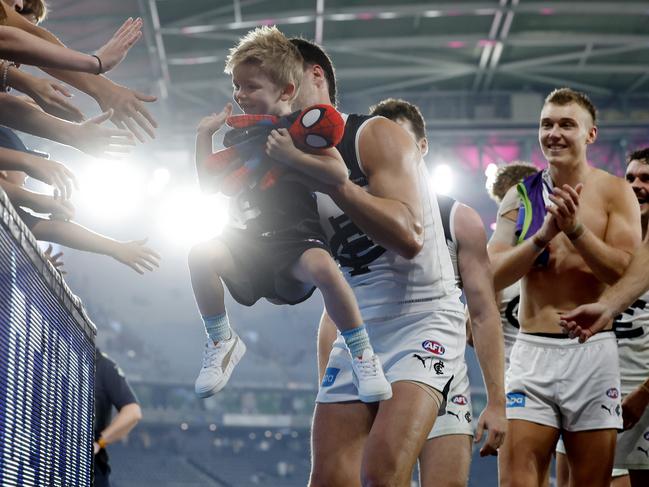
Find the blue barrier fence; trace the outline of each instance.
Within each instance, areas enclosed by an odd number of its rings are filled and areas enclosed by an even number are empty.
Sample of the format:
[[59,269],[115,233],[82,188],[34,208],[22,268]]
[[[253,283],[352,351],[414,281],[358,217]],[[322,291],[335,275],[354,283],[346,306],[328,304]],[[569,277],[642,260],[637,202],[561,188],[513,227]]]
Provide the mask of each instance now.
[[0,189],[0,485],[4,487],[19,486],[91,486],[94,405],[94,340],[96,329],[87,317],[77,297],[72,294],[60,276],[41,254],[33,236],[18,217],[4,193]]

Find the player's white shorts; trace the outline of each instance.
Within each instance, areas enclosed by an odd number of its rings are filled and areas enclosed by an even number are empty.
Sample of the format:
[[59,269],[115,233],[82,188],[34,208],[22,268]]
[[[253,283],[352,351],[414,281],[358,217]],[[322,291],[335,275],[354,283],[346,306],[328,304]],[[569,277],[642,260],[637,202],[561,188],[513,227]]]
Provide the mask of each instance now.
[[448,394],[446,406],[446,413],[438,417],[428,437],[430,439],[448,435],[457,435],[457,434],[473,436],[472,412],[470,390],[470,386],[466,361],[462,360],[453,378]]
[[[366,321],[366,327],[373,348],[379,357],[389,383],[406,380],[424,383],[443,393],[447,393],[449,383],[464,357],[465,339],[465,313],[449,311],[438,310],[433,312],[420,312],[394,317]],[[331,352],[323,380],[315,402],[329,403],[355,401],[359,400],[355,378],[352,373],[350,355],[342,337],[339,333]]]
[[503,325],[504,343],[504,347],[505,373],[509,367],[511,352],[516,341],[516,338],[518,334],[518,329],[516,334],[512,335],[508,329],[513,328],[509,325]]
[[637,424],[629,430],[619,433],[617,437],[617,444],[614,465],[616,469],[639,470],[649,470],[649,408],[647,408]]
[[520,332],[510,358],[510,366],[506,375],[507,402],[506,407],[507,418],[524,420],[568,431],[578,431],[615,428],[620,430],[622,426],[619,370],[616,340],[612,332],[602,332],[581,345],[576,339],[544,337]]

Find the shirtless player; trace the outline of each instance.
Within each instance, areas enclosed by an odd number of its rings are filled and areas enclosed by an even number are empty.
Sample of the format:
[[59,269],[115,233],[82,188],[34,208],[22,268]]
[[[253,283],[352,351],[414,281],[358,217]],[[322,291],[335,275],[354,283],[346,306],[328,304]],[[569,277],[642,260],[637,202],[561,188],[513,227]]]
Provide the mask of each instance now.
[[[506,486],[539,486],[543,482],[559,433],[563,437],[571,470],[571,486],[609,486],[617,430],[621,425],[617,349],[613,333],[604,333],[592,338],[589,349],[566,337],[559,326],[560,314],[581,304],[597,300],[606,287],[621,277],[640,241],[639,212],[633,193],[623,180],[591,167],[586,160],[587,146],[595,142],[597,135],[595,108],[584,94],[564,88],[552,92],[546,99],[540,116],[539,143],[549,166],[525,190],[518,188],[527,197],[522,201],[517,189],[510,190],[502,202],[495,234],[490,244],[495,280],[509,285],[522,278],[519,317],[521,332],[513,348],[506,383],[509,428],[501,465],[509,472]],[[521,203],[527,208],[525,219],[518,219]]]

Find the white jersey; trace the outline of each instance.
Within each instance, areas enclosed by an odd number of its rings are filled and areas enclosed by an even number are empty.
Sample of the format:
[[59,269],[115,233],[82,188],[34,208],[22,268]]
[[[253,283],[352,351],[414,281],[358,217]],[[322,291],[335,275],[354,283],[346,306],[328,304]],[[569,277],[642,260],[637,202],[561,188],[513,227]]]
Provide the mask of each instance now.
[[[407,259],[376,244],[345,215],[329,196],[317,193],[318,212],[334,258],[339,262],[346,278],[354,291],[364,320],[394,316],[417,312],[441,310],[463,312],[463,306],[460,300],[461,293],[455,283],[455,275],[445,240],[438,204],[429,187],[429,178],[424,162],[419,165],[419,189],[422,199],[424,234],[423,249],[412,259]],[[368,182],[362,168],[358,146],[358,139],[370,116],[348,115],[346,119],[345,134],[338,148],[348,168],[351,181],[366,189]]]
[[616,318],[613,325],[618,344],[622,395],[628,394],[649,378],[649,291],[637,299],[632,305]]
[[511,351],[519,332],[518,311],[520,299],[520,282],[516,282],[508,287],[501,291],[501,296],[499,306],[504,339],[505,348],[504,352],[506,367],[509,363],[509,358]]

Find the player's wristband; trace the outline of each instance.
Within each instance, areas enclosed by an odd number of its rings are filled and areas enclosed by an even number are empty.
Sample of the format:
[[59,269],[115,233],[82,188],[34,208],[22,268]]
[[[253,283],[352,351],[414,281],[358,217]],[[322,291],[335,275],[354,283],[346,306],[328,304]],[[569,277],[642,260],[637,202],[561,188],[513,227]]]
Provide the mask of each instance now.
[[585,229],[584,225],[580,222],[575,225],[575,226],[570,232],[566,232],[566,236],[572,241],[574,241],[581,237],[584,233]]
[[97,441],[97,443],[100,447],[101,449],[105,449],[107,445],[107,444],[106,440],[102,437],[100,437]]

